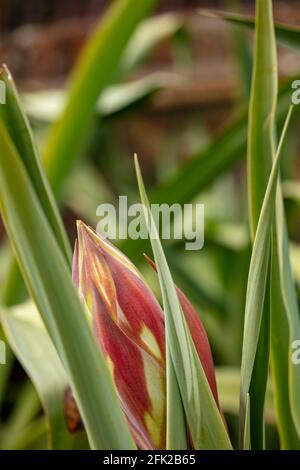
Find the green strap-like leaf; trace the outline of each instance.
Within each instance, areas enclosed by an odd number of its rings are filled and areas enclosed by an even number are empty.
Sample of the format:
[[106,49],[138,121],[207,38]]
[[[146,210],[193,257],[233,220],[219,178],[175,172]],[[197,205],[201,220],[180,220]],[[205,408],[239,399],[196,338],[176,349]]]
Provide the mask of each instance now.
[[[246,300],[245,313],[245,319],[242,356],[241,373],[240,414],[240,432],[241,442],[244,442],[244,435],[247,403],[257,350],[264,305],[268,273],[270,254],[270,236],[274,215],[277,185],[279,170],[281,150],[283,142],[291,114],[292,108],[290,108],[282,133],[276,156],[273,165],[261,211],[254,241],[249,271]],[[256,407],[255,403],[250,394],[249,398],[250,406],[250,426],[251,424],[251,406]]]
[[[276,47],[273,23],[272,8],[272,1],[256,0],[256,18],[254,56],[254,61],[249,108],[247,163],[249,219],[252,239],[255,235],[275,151],[274,133],[275,129],[275,117],[277,98],[277,64]],[[258,324],[254,325],[257,330],[258,342],[252,344],[255,352],[254,363],[250,368],[251,374],[251,381],[249,385],[251,442],[251,448],[256,449],[264,448],[264,405],[269,365],[270,315],[269,297],[268,292],[267,276],[262,285],[261,294],[264,300],[263,310]],[[266,253],[266,268],[265,275],[268,276],[269,253]],[[264,249],[270,250],[270,239]],[[253,401],[256,406],[250,406]]]
[[118,74],[124,76],[134,70],[145,58],[156,47],[162,42],[177,35],[184,30],[183,18],[175,13],[169,13],[161,15],[156,15],[141,22],[129,41],[123,54],[118,69]]
[[[212,394],[185,320],[177,295],[176,291],[151,213],[137,158],[135,156],[135,163],[140,195],[144,208],[146,221],[151,240],[152,248],[158,273],[163,300],[165,315],[167,346],[170,350],[176,376],[178,383],[185,412],[193,443],[196,449],[231,449],[231,444],[219,411]],[[171,377],[168,372],[167,378]]]

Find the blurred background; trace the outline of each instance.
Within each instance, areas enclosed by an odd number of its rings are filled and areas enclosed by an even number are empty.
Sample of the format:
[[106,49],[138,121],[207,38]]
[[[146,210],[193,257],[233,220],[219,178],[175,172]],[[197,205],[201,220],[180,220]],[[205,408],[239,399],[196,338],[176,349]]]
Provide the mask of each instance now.
[[[236,437],[236,415],[238,407],[238,384],[245,296],[250,250],[245,169],[246,148],[238,141],[233,145],[230,133],[247,107],[251,77],[253,33],[216,18],[210,17],[199,9],[224,10],[254,15],[254,1],[226,1],[166,0],[160,2],[152,18],[145,20],[130,43],[117,74],[101,96],[84,150],[76,166],[64,184],[61,206],[70,238],[75,239],[76,219],[80,218],[94,227],[97,222],[96,207],[103,202],[117,203],[118,195],[127,195],[131,203],[139,200],[132,159],[134,153],[138,153],[150,199],[156,188],[164,188],[165,182],[174,181],[174,189],[178,172],[183,171],[192,160],[203,160],[199,167],[199,186],[190,194],[192,201],[205,203],[205,245],[200,252],[186,252],[180,243],[166,243],[167,256],[176,281],[196,306],[207,329],[217,369],[221,399],[232,435]],[[62,109],[69,76],[81,48],[95,24],[111,2],[103,0],[26,0],[0,0],[0,61],[7,64],[15,79],[35,134],[36,143],[42,149],[49,128]],[[14,361],[2,391],[0,446],[4,448],[46,448],[46,433],[43,427],[28,431],[32,422],[43,417],[40,404],[18,361]],[[286,139],[283,172],[288,223],[293,246],[292,257],[296,279],[300,286],[300,198],[299,119],[295,118]],[[282,83],[300,71],[300,56],[291,49],[280,46],[278,50],[280,79]],[[300,25],[299,1],[273,1],[276,22]],[[122,248],[140,268],[155,292],[159,292],[155,277],[144,261],[138,244],[123,244]],[[273,448],[279,445],[274,425],[271,385],[267,395],[268,447]],[[5,285],[6,267],[6,236],[1,226],[1,254],[0,281]],[[236,144],[234,152],[228,158],[228,147]],[[189,193],[188,185],[177,190]]]

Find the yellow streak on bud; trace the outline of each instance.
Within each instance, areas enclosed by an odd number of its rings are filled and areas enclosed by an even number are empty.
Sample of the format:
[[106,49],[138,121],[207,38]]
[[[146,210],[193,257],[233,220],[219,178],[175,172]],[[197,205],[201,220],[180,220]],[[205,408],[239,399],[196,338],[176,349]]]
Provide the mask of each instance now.
[[145,343],[151,352],[157,359],[160,362],[162,358],[160,349],[157,341],[154,335],[149,328],[145,325],[144,324],[140,334],[140,336],[141,340]]

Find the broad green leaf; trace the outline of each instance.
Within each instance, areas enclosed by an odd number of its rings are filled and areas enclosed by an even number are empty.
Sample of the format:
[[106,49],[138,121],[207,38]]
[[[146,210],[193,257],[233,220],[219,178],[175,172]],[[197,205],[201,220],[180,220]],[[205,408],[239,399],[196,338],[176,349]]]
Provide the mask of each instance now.
[[129,433],[109,371],[86,320],[84,312],[72,282],[68,266],[57,243],[20,158],[2,122],[0,122],[0,205],[4,222],[27,286],[38,308],[65,369],[87,431],[91,447],[109,449],[129,449],[134,447],[132,439]]
[[[151,243],[156,265],[163,298],[165,317],[167,345],[170,349],[174,369],[178,383],[185,412],[193,443],[196,449],[231,449],[231,444],[219,411],[212,394],[193,342],[180,305],[172,278],[156,229],[151,213],[142,178],[137,158],[135,156],[135,164],[141,199],[145,212],[145,218],[148,230],[151,235]],[[169,372],[166,379],[170,378]]]
[[[256,230],[250,264],[246,298],[244,331],[241,370],[240,413],[240,432],[241,442],[244,443],[244,435],[247,401],[256,357],[264,306],[269,266],[270,252],[270,238],[275,208],[277,186],[282,145],[289,121],[292,109],[290,108],[281,137],[280,141],[267,186],[266,192]],[[249,396],[250,408],[250,417],[251,415],[251,407],[257,406],[251,395]]]
[[143,0],[142,2],[134,0],[118,0],[113,2],[100,21],[91,37],[86,44],[71,76],[67,102],[63,113],[51,131],[43,159],[50,184],[55,193],[59,192],[62,182],[72,167],[82,148],[88,132],[90,124],[94,114],[95,103],[103,90],[109,83],[118,65],[121,55],[131,36],[139,23],[151,10],[156,4],[158,0]]
[[5,83],[6,97],[6,104],[0,107],[0,119],[10,136],[26,168],[28,175],[37,194],[44,212],[61,248],[66,256],[67,260],[71,261],[71,254],[69,242],[62,223],[57,206],[52,193],[36,150],[28,121],[22,107],[19,96],[10,73],[6,67],[2,66],[0,69],[0,79]]
[[[77,439],[70,435],[66,428],[62,407],[64,390],[68,383],[66,374],[58,355],[48,334],[32,301],[29,301],[24,304],[8,309],[2,309],[1,314],[1,319],[9,342],[16,356],[36,387],[45,411],[49,424],[49,447],[55,449],[70,449],[74,447]],[[10,425],[9,439],[11,435],[12,430]],[[84,444],[83,438],[81,443]]]
[[[276,40],[284,45],[291,47],[299,52],[300,46],[300,29],[296,27],[288,25],[275,23],[274,27],[276,36]],[[198,11],[203,15],[217,18],[221,18],[228,21],[240,26],[249,28],[254,30],[255,23],[254,19],[248,16],[229,12],[218,11],[202,10]]]

